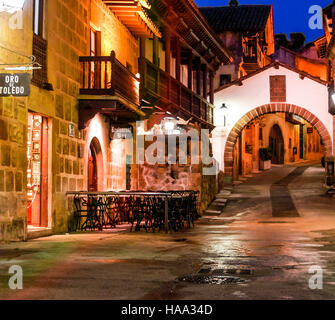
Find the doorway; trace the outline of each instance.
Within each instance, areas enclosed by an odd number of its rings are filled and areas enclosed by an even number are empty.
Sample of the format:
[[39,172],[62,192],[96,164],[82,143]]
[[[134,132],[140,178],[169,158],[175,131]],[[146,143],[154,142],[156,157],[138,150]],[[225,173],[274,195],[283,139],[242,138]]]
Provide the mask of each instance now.
[[282,132],[279,126],[277,124],[272,127],[272,128],[270,132],[269,141],[269,146],[272,151],[272,163],[275,164],[284,164],[284,141],[283,137]]
[[27,149],[27,158],[28,162],[27,173],[27,201],[28,199],[27,208],[28,209],[27,216],[27,220],[28,226],[48,228],[48,119],[41,115],[29,112],[28,115],[28,126]]
[[97,162],[96,151],[92,143],[90,146],[88,161],[88,188],[90,192],[93,192],[98,191],[98,186],[97,167]]
[[93,192],[95,192],[102,188],[99,188],[100,184],[101,186],[101,181],[99,180],[103,179],[102,172],[103,161],[102,160],[102,153],[100,144],[97,138],[93,138],[93,139],[90,145],[88,153],[88,191]]

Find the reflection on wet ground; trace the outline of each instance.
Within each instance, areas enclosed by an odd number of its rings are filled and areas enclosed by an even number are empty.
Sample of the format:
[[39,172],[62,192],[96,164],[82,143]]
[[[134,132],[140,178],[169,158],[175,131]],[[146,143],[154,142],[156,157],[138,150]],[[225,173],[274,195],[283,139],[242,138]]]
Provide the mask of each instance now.
[[[218,217],[203,217],[194,228],[185,232],[166,235],[162,233],[130,233],[125,231],[113,234],[103,233],[92,233],[55,236],[19,244],[4,245],[0,251],[0,298],[21,299],[222,299],[333,299],[335,295],[335,230],[334,199],[325,196],[322,188],[323,170],[319,167],[300,168],[286,167],[278,167],[258,175],[235,188],[224,213]],[[270,193],[273,185],[285,187],[292,203],[299,216],[273,216],[273,203],[283,199],[282,194]],[[8,291],[8,267],[14,263],[22,265],[25,277],[24,290],[19,292]],[[310,267],[316,265],[323,268],[324,290],[313,290],[309,289]]]
[[300,216],[293,201],[292,197],[288,188],[288,185],[294,181],[298,177],[304,173],[308,169],[308,165],[304,167],[298,167],[288,175],[282,179],[273,184],[270,189],[270,195],[272,203],[272,213],[273,217],[298,217]]

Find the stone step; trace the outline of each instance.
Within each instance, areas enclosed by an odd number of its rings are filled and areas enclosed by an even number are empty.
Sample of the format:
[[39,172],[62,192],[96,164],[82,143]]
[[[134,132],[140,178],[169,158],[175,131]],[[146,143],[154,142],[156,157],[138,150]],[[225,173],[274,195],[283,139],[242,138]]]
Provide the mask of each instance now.
[[216,198],[227,198],[231,195],[231,191],[222,191],[216,195]]
[[242,181],[234,181],[233,184],[235,186],[237,186],[243,183]]
[[221,211],[215,210],[209,210],[209,209],[205,211],[204,214],[206,216],[217,216],[221,214]]
[[230,190],[223,190],[218,193],[220,195],[224,194],[229,195],[233,192]]
[[222,198],[220,199],[218,199],[214,200],[213,204],[217,205],[218,204],[224,204],[225,205],[228,201],[228,199]]
[[223,212],[221,211],[225,208],[226,204],[220,204],[212,203],[208,208],[208,210],[217,211]]
[[231,186],[226,186],[226,188],[225,186],[223,190],[229,191],[232,192],[233,191],[233,187]]

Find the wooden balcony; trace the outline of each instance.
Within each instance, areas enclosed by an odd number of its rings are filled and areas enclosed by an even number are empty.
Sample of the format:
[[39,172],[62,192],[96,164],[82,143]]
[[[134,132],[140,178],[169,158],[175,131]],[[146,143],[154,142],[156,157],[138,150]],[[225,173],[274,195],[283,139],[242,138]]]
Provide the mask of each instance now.
[[79,60],[82,65],[82,87],[80,90],[80,94],[87,95],[110,95],[112,96],[117,95],[122,97],[135,105],[139,105],[139,80],[125,67],[115,58],[115,54],[112,52],[111,56],[94,56],[80,57]]
[[140,80],[117,60],[113,51],[110,56],[90,56],[80,57],[79,60],[82,66],[82,85],[80,89],[80,108],[86,110],[86,114],[81,116],[80,123],[81,129],[85,127],[86,122],[94,116],[98,112],[111,115],[115,118],[119,118],[119,120],[125,120],[136,119],[136,117],[146,115],[139,109],[140,103],[139,92]]
[[214,129],[213,122],[213,114],[214,106],[205,99],[188,88],[154,64],[142,57],[140,63],[142,67],[142,82],[141,86],[142,92],[142,98],[150,102],[157,103],[161,106],[163,105],[165,110],[181,117],[187,120],[192,118],[192,122],[199,122],[206,128]]

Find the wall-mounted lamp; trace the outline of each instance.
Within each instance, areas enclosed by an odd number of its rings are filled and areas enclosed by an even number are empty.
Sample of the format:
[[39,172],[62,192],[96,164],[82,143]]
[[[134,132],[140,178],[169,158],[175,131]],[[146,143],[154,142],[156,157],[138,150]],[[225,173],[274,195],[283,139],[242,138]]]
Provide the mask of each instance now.
[[228,108],[225,103],[222,103],[221,109],[228,109]]
[[328,90],[328,94],[329,112],[331,115],[335,115],[335,97],[334,82],[332,82],[329,86]]
[[176,120],[173,118],[165,118],[164,121],[164,127],[165,131],[170,132],[171,132],[175,129],[176,125]]

